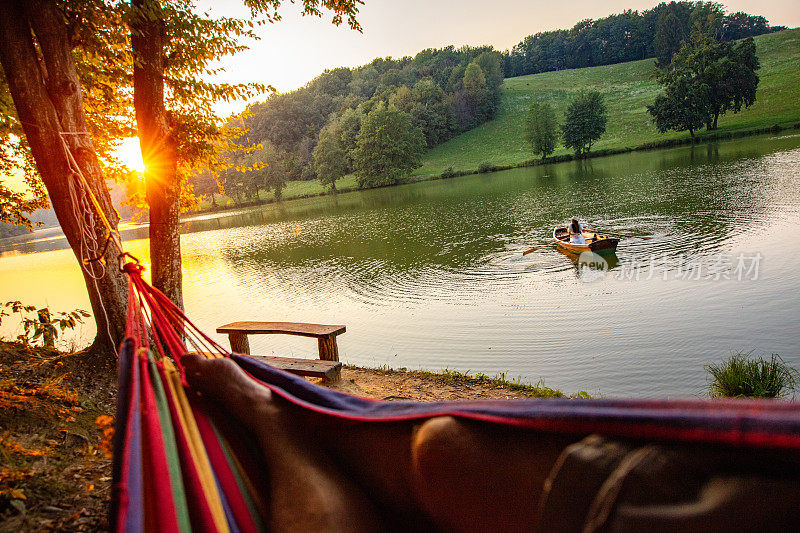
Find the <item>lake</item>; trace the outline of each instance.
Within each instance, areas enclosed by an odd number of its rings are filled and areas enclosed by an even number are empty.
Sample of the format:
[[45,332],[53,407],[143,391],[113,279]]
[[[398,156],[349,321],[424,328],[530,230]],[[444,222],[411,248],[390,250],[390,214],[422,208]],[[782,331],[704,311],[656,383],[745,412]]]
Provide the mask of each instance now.
[[[338,338],[341,360],[351,364],[437,370],[447,368],[545,383],[570,393],[582,390],[607,396],[691,397],[705,394],[705,365],[739,351],[780,354],[786,362],[800,368],[799,242],[793,238],[800,223],[800,134],[748,138],[724,143],[629,154],[306,199],[225,213],[192,217],[182,225],[186,313],[210,334],[219,325],[238,320],[303,321],[347,325],[347,333]],[[0,286],[4,301],[16,299],[57,310],[90,309],[76,261],[56,230],[44,230],[26,238],[0,241]],[[574,215],[593,229],[654,236],[652,240],[622,239],[616,255],[590,267],[549,247],[523,257],[521,251],[551,241],[553,227]],[[305,356],[316,352],[315,340],[284,336],[252,337],[253,354]],[[147,264],[146,227],[128,226],[122,231],[126,248]],[[72,337],[72,344],[89,343],[95,331],[89,323]]]

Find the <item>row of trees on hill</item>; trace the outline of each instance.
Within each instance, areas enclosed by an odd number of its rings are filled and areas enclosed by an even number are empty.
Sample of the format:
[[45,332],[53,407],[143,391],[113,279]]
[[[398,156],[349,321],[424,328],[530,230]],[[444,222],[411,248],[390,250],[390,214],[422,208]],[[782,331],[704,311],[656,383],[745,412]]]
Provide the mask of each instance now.
[[533,102],[530,107],[525,122],[525,138],[530,144],[535,154],[539,155],[544,159],[555,151],[559,143],[559,133],[565,147],[574,149],[577,158],[587,156],[593,143],[605,133],[608,119],[608,114],[602,95],[597,91],[584,91],[575,96],[568,106],[564,118],[563,124],[559,127],[554,110],[547,103]]
[[651,9],[640,12],[630,10],[599,19],[581,21],[569,30],[558,30],[542,32],[527,37],[504,54],[505,77],[509,77],[549,71],[612,64],[655,57],[661,66],[667,65],[698,24],[703,26],[707,34],[717,41],[726,42],[780,30],[786,28],[770,26],[764,16],[756,16],[741,12],[726,14],[722,5],[714,2],[674,1],[669,3],[663,2]]
[[[318,179],[333,187],[341,175],[357,172],[361,186],[368,187],[393,182],[401,172],[416,168],[422,149],[432,147],[493,118],[497,110],[503,76],[502,55],[488,47],[447,48],[423,50],[415,56],[398,59],[379,58],[361,67],[328,69],[301,89],[287,93],[271,95],[266,101],[250,105],[246,112],[232,120],[229,125],[247,132],[236,141],[241,147],[259,145],[263,148],[255,152],[232,153],[231,168],[218,174],[228,194],[244,199],[256,198],[259,190],[273,189],[278,197],[285,179]],[[389,121],[380,132],[391,130],[397,138],[407,138],[407,159],[401,165],[396,144],[388,141],[382,144],[364,135],[362,144],[358,143],[357,135],[365,126],[378,128],[380,119]],[[194,179],[195,192],[211,195],[216,189],[211,174],[201,174]],[[267,168],[253,168],[254,157],[270,155]],[[277,179],[277,167],[284,179]],[[337,154],[344,154],[343,160],[337,160]]]

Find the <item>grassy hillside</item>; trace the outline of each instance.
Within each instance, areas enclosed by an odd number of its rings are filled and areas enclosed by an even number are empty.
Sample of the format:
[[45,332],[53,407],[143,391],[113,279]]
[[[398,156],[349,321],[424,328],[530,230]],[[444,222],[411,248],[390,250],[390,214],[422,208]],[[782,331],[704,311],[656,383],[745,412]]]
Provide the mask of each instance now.
[[[594,88],[604,93],[609,116],[606,134],[593,146],[593,150],[634,148],[643,144],[665,140],[687,138],[689,133],[674,133],[660,134],[652,124],[646,107],[662,89],[652,78],[654,59],[629,63],[545,73],[505,79],[500,108],[496,119],[430,150],[424,157],[423,166],[415,171],[413,179],[424,179],[429,176],[438,176],[451,165],[455,171],[475,171],[482,161],[497,165],[516,165],[535,158],[522,137],[523,121],[530,103],[535,100],[550,103],[561,117],[574,94],[582,89]],[[756,37],[757,51],[761,64],[757,101],[750,109],[720,117],[718,129],[722,132],[754,129],[800,122],[800,28]],[[290,181],[283,193],[284,199],[323,194],[327,191],[318,181]],[[336,183],[340,191],[356,189],[355,176],[348,176]],[[260,201],[274,201],[272,193],[261,193]],[[224,196],[218,200],[222,206],[231,206],[233,201]],[[554,155],[570,153],[560,145]],[[203,201],[200,209],[207,209],[211,202]]]
[[[593,146],[593,150],[631,148],[647,143],[666,139],[688,137],[688,133],[674,133],[660,134],[652,124],[646,107],[662,89],[652,78],[654,59],[620,64],[551,72],[505,79],[499,112],[496,119],[430,150],[415,175],[438,175],[451,165],[455,171],[475,170],[483,162],[499,165],[515,165],[534,158],[530,148],[522,138],[524,117],[532,101],[548,102],[562,118],[570,99],[581,89],[595,89],[604,94],[609,116],[606,134]],[[745,111],[720,117],[719,130],[723,132],[758,128],[800,121],[800,28],[756,37],[757,53],[761,63],[760,78],[756,103]],[[559,146],[554,155],[569,153],[564,147]]]

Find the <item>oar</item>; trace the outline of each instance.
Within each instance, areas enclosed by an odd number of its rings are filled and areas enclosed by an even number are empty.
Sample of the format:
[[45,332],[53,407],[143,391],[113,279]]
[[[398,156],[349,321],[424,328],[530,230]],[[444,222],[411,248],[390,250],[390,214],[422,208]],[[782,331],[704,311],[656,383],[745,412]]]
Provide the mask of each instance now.
[[554,240],[549,243],[546,245],[530,249],[523,252],[523,256],[533,252],[550,246],[553,244],[557,243],[559,241],[554,239]]
[[606,234],[614,236],[633,238],[638,238],[646,240],[652,239],[652,236],[644,236],[625,234],[616,233],[604,231],[600,231],[590,230],[587,229],[586,231],[590,231],[594,233],[602,234]]

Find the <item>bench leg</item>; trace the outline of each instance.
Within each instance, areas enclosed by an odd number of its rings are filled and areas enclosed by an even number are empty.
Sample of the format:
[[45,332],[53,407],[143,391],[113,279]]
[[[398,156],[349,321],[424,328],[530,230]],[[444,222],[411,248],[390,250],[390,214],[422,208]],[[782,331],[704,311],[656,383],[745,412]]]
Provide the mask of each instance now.
[[245,354],[250,354],[250,350],[249,341],[247,335],[242,333],[229,333],[228,335],[232,352],[236,353]]
[[323,383],[331,383],[338,382],[341,378],[341,366],[336,368],[322,379]]
[[337,342],[335,335],[330,337],[322,337],[318,338],[319,357],[321,360],[334,361],[339,361]]

